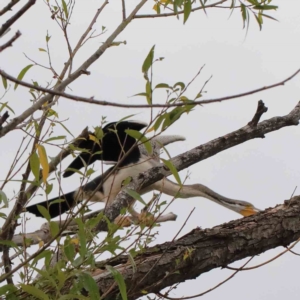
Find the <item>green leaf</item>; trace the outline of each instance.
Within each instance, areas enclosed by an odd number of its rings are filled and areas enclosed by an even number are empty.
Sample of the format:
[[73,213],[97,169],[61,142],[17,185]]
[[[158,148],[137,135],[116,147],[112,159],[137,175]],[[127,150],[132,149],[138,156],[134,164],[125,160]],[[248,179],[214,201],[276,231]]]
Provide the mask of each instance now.
[[272,5],[256,5],[252,8],[254,9],[261,10],[275,10],[279,7],[278,6]]
[[140,193],[139,195],[136,191],[128,189],[125,189],[128,194],[136,200],[137,200],[143,204],[144,205],[146,205],[145,201],[144,201],[140,195]]
[[61,122],[57,123],[59,124],[71,135],[74,139],[74,136],[65,125]]
[[46,50],[42,48],[37,48],[40,50],[38,51],[44,52],[48,52]]
[[137,93],[139,94],[135,94],[131,97],[138,96],[146,96],[147,98],[148,94],[146,93]]
[[147,79],[146,86],[146,91],[147,97],[146,95],[147,103],[150,105],[152,103],[152,99],[151,95],[152,93],[151,88],[151,84]]
[[162,122],[166,117],[168,115],[164,114],[160,116],[159,116],[154,125],[154,127],[153,125],[155,131],[157,131],[157,130],[160,126]]
[[270,16],[263,13],[261,13],[261,16],[263,16],[270,19],[278,22],[279,21],[275,18]]
[[95,281],[92,277],[92,276],[86,273],[82,272],[79,277],[79,280],[82,282],[84,289],[88,291],[89,293],[89,299],[98,300],[98,299],[100,300],[100,296],[98,287]]
[[191,0],[185,0],[184,7],[184,25],[189,17],[191,10],[192,7]]
[[71,237],[67,237],[64,242],[64,252],[67,258],[71,263],[73,262],[76,255],[75,246],[71,239],[69,238]]
[[36,152],[34,152],[30,157],[30,161],[29,159],[31,170],[37,182],[39,181],[40,164],[39,158]]
[[182,91],[185,87],[185,84],[182,82],[178,82],[176,83],[175,83],[173,87],[175,89],[178,85],[181,89]]
[[2,79],[2,82],[5,89],[7,89],[7,79],[5,77],[1,75]]
[[243,28],[244,28],[246,23],[247,17],[246,7],[245,5],[241,3],[241,8],[243,23]]
[[8,200],[6,195],[1,189],[0,192],[0,203],[4,202],[2,203],[4,203],[4,207],[7,208],[8,208]]
[[117,283],[121,294],[122,300],[127,300],[127,296],[126,285],[123,277],[119,272],[119,271],[111,266],[107,265],[106,264],[106,269],[112,274],[114,278]]
[[6,240],[0,240],[0,244],[3,245],[16,248],[17,246],[18,248],[17,244],[12,241]]
[[47,32],[46,41],[46,42],[50,42],[49,41],[51,37],[52,36],[47,35],[49,34]]
[[151,66],[153,62],[154,54],[155,44],[150,50],[142,66],[142,72],[145,73],[148,71]]
[[[18,80],[22,80],[25,75],[29,69],[33,66],[33,64],[29,64],[31,65],[28,65],[22,69],[17,78]],[[18,86],[17,82],[14,87],[14,89],[15,91]]]
[[[5,285],[0,287],[0,294],[1,296],[6,294],[8,292],[10,293],[6,296],[9,296],[5,299],[12,299],[9,297],[11,292],[12,293],[13,293],[17,291],[17,287],[13,284],[7,284]],[[15,299],[17,299],[16,297]]]
[[43,206],[39,205],[37,205],[37,207],[42,216],[49,221],[50,221],[51,217],[49,213],[48,209]]
[[84,229],[84,225],[81,219],[80,218],[76,218],[76,222],[78,225],[79,230],[78,234],[80,243],[80,254],[83,259],[85,257],[87,253],[86,240],[86,234]]
[[60,230],[59,227],[58,223],[54,221],[51,221],[50,224],[50,229],[51,235],[52,237],[56,237],[59,233]]
[[177,182],[180,186],[182,185],[180,177],[177,170],[174,165],[173,165],[171,161],[163,159],[161,159],[165,165],[169,168]]
[[66,17],[67,20],[68,18],[69,14],[68,16],[68,10],[66,2],[63,0],[62,0],[62,4],[64,13]]
[[164,83],[159,83],[161,84],[157,84],[155,87],[155,89],[160,88],[171,88],[168,84]]
[[148,153],[151,154],[152,152],[152,146],[149,140],[140,132],[135,130],[128,129],[124,131],[132,137],[143,143]]
[[61,140],[66,138],[66,136],[55,136],[57,137],[52,137],[44,141],[45,143],[56,140]]
[[20,284],[21,287],[23,291],[39,299],[44,300],[49,300],[49,297],[41,290],[37,288],[32,285],[30,285]]
[[[206,9],[205,9],[205,3],[204,4],[202,0],[199,0],[202,8],[202,7],[205,14],[207,15]],[[207,2],[205,1],[205,2]]]
[[8,102],[1,103],[1,101],[0,104],[2,104],[1,109],[0,107],[0,112],[5,108],[6,108],[12,112],[14,114],[15,114],[14,110],[9,106],[7,104]]

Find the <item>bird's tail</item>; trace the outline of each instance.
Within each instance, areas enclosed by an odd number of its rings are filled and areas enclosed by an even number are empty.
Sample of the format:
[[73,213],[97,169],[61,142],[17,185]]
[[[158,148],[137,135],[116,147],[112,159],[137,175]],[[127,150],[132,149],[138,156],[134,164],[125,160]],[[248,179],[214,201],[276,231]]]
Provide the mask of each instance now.
[[72,208],[76,205],[76,194],[73,190],[73,192],[68,193],[52,199],[26,207],[26,211],[30,212],[38,217],[44,217],[43,215],[38,208],[38,206],[41,206],[46,208],[49,212],[51,218],[57,217],[58,216],[66,212]]

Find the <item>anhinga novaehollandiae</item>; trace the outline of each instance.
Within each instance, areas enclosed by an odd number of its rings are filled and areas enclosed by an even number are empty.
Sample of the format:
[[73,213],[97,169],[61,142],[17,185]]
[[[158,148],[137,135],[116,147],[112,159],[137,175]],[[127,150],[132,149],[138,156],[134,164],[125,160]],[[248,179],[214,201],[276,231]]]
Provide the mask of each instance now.
[[[123,181],[128,177],[133,177],[159,164],[159,158],[161,147],[173,142],[185,139],[179,136],[157,136],[151,140],[152,148],[152,154],[148,154],[143,144],[138,146],[136,144],[136,140],[125,133],[126,128],[140,130],[146,126],[144,123],[135,121],[122,121],[118,123],[110,123],[103,128],[104,136],[100,145],[95,146],[95,141],[85,141],[84,145],[80,144],[80,148],[87,148],[91,153],[82,153],[73,161],[69,167],[73,169],[79,169],[84,166],[83,160],[87,165],[97,160],[110,161],[117,161],[131,148],[131,152],[127,155],[118,168],[107,178],[113,167],[73,192],[68,193],[53,199],[29,206],[26,210],[40,217],[42,217],[37,205],[45,206],[49,211],[51,219],[73,208],[77,203],[86,199],[93,202],[106,202],[111,203],[115,198],[121,189]],[[165,178],[138,192],[142,194],[155,190],[171,196],[180,198],[203,197],[238,213],[244,216],[248,216],[256,213],[261,210],[254,207],[251,203],[244,201],[231,199],[223,196],[200,184],[184,185],[181,186]],[[67,170],[63,177],[68,177],[74,173]],[[93,153],[99,153],[100,149],[103,153],[94,155]],[[116,148],[111,149],[112,145]],[[60,202],[59,199],[65,200]]]

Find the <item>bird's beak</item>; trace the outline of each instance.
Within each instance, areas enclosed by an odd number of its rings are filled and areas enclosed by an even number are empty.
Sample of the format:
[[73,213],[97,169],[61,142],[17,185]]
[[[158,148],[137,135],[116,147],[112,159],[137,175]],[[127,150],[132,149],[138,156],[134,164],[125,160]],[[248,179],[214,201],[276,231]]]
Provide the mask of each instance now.
[[245,208],[240,211],[240,215],[241,214],[245,217],[253,215],[259,212],[260,211],[262,210],[256,208],[253,206],[246,206]]

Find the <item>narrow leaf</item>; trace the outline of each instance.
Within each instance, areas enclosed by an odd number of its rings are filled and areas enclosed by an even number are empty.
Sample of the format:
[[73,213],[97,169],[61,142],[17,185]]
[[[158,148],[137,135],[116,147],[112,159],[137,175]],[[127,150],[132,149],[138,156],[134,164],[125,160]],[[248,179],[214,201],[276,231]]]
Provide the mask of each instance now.
[[4,202],[2,203],[4,203],[4,207],[7,208],[8,208],[8,200],[6,195],[1,189],[0,192],[0,203]]
[[49,300],[49,297],[41,290],[37,288],[32,285],[19,284],[21,285],[22,290],[31,295],[39,299],[44,300]]
[[155,89],[160,88],[170,88],[170,86],[168,84],[164,83],[159,83],[161,84],[157,84],[155,87]]
[[68,18],[69,14],[68,16],[68,10],[66,2],[63,0],[62,0],[62,4],[64,13],[66,17],[67,20]]
[[191,5],[191,0],[186,0],[184,4],[184,25],[189,17],[191,11],[192,3]]
[[49,165],[45,148],[41,145],[37,145],[37,147],[40,159],[40,163],[42,167],[43,182],[46,183],[49,173]]
[[[22,69],[17,78],[18,80],[22,80],[25,75],[29,69],[34,65],[32,64],[31,64],[27,66]],[[17,82],[14,87],[14,89],[15,91],[18,86]]]
[[1,76],[2,78],[2,82],[5,89],[7,89],[7,81],[5,77]]
[[126,285],[123,276],[119,273],[120,272],[111,266],[107,265],[106,264],[106,269],[112,274],[114,278],[117,283],[121,294],[122,300],[127,300],[127,296]]
[[145,201],[144,201],[140,195],[140,193],[139,195],[136,191],[128,189],[125,189],[128,194],[136,200],[137,200],[143,204],[144,205],[146,205]]
[[155,44],[150,50],[142,66],[142,72],[145,73],[148,71],[151,66],[153,62],[154,54]]
[[30,160],[30,167],[33,174],[37,182],[38,181],[39,181],[40,162],[38,156],[36,152],[35,152],[31,155]]
[[57,140],[65,139],[67,137],[65,136],[55,136],[57,137],[52,137],[44,141],[45,143],[48,142],[52,141]]
[[51,217],[49,212],[47,208],[43,206],[39,205],[37,205],[37,207],[42,216],[48,221],[50,221]]
[[149,140],[140,132],[135,130],[128,129],[124,131],[132,137],[142,142],[144,145],[148,153],[151,154],[152,152],[152,146]]
[[165,165],[169,168],[173,175],[179,185],[182,185],[180,177],[177,170],[174,165],[173,165],[171,161],[163,159],[161,159]]
[[100,299],[99,289],[95,281],[92,276],[86,273],[82,272],[80,276],[79,275],[79,280],[82,282],[84,289],[88,291],[89,293],[89,299],[98,300]]

